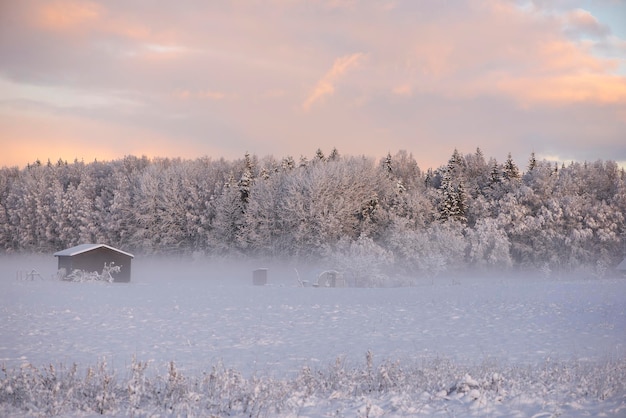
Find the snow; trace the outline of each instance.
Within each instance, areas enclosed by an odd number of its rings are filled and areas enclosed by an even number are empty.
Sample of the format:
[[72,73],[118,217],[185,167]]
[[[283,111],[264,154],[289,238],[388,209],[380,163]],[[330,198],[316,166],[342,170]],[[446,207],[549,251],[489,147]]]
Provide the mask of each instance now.
[[76,246],[54,253],[54,256],[72,256],[80,254],[94,250],[100,248],[104,248],[124,254],[132,258],[135,257],[131,254],[109,246],[104,244],[81,244]]
[[[300,416],[319,416],[339,411],[345,416],[446,416],[446,411],[461,415],[541,416],[557,409],[569,417],[602,413],[612,417],[626,413],[626,394],[616,395],[605,401],[583,395],[546,404],[546,384],[532,393],[498,394],[494,387],[527,369],[543,373],[550,365],[577,370],[587,364],[600,368],[612,361],[624,363],[626,356],[626,280],[551,280],[517,277],[476,277],[434,280],[403,288],[299,288],[296,274],[270,266],[267,286],[252,286],[252,269],[243,263],[230,272],[207,264],[192,263],[177,265],[136,259],[131,283],[72,283],[53,280],[15,280],[15,262],[3,258],[0,270],[0,363],[10,370],[18,370],[28,363],[38,368],[56,365],[96,366],[104,361],[114,370],[127,370],[136,361],[149,363],[148,374],[167,375],[171,360],[179,372],[189,377],[200,376],[217,364],[241,373],[244,379],[259,376],[278,380],[301,378],[303,368],[331,373],[338,363],[347,370],[362,368],[368,352],[381,379],[390,372],[384,362],[426,370],[444,362],[457,377],[442,387],[427,390],[355,396],[341,391],[329,392],[326,398],[290,396],[300,404]],[[53,277],[55,260],[26,260],[28,270],[35,264],[44,277]]]

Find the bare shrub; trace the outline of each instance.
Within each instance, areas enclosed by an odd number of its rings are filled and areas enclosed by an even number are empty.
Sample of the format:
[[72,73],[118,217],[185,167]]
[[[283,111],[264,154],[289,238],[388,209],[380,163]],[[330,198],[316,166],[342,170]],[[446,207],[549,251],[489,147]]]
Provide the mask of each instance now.
[[564,405],[607,405],[602,409],[617,416],[626,408],[626,383],[623,378],[626,373],[626,359],[609,359],[602,362],[564,361],[547,360],[540,365],[522,367],[499,365],[496,361],[468,367],[444,358],[425,360],[419,365],[386,360],[376,364],[373,352],[367,351],[364,364],[351,367],[341,358],[319,371],[304,366],[297,375],[290,378],[274,378],[258,375],[248,377],[219,363],[201,376],[186,376],[170,361],[165,374],[148,373],[149,363],[132,360],[125,378],[120,379],[104,360],[86,370],[84,379],[77,365],[39,368],[26,364],[12,370],[2,367],[0,381],[0,415],[57,416],[80,414],[139,416],[277,416],[310,415],[325,410],[342,415],[355,415],[380,412],[388,407],[406,417],[424,409],[446,411],[453,416],[468,415],[470,410],[487,406],[497,406],[504,415],[518,407],[520,397],[534,409],[562,416]]

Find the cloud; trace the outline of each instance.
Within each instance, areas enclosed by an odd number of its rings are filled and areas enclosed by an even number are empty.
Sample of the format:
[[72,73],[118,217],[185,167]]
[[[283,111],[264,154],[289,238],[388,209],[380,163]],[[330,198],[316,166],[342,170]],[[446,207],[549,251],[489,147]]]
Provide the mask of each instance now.
[[405,84],[398,85],[393,88],[392,91],[395,95],[408,97],[413,95],[413,89],[410,83],[403,83]]
[[[387,48],[384,65],[383,74],[372,78],[388,81],[386,89],[394,95],[408,97],[425,94],[460,100],[471,100],[483,97],[505,98],[526,107],[530,106],[621,103],[625,103],[624,90],[626,79],[619,71],[623,58],[594,55],[592,47],[563,36],[564,22],[576,20],[579,26],[593,27],[594,17],[580,10],[568,14],[569,19],[559,19],[527,11],[505,2],[488,2],[486,7],[472,7],[460,18],[446,10],[441,21],[435,20],[401,29],[406,31],[401,37],[394,31],[395,38],[403,39],[402,43],[394,43],[392,38],[383,38]],[[378,46],[371,55],[379,56],[384,46]]]
[[307,111],[317,102],[319,102],[327,96],[333,95],[335,91],[335,85],[350,69],[359,65],[365,57],[365,53],[352,53],[354,54],[347,55],[337,58],[334,62],[332,67],[317,83],[313,90],[302,104],[302,108]]
[[613,75],[583,73],[577,74],[538,78],[526,78],[522,77],[510,78],[503,78],[496,83],[499,90],[510,95],[523,104],[528,105],[535,103],[545,103],[563,105],[570,105],[578,103],[615,104],[626,104],[626,78]]
[[[132,143],[133,149],[147,147],[135,133],[156,130],[162,137],[162,150],[180,156],[182,138],[186,138],[190,155],[214,152],[228,157],[241,155],[247,150],[261,154],[304,156],[319,146],[326,150],[336,146],[341,152],[379,156],[403,147],[428,161],[419,162],[427,167],[447,160],[454,147],[471,152],[477,146],[484,148],[485,154],[505,157],[508,151],[523,156],[533,150],[579,158],[613,158],[624,145],[626,89],[626,44],[615,18],[626,4],[569,0],[537,0],[533,3],[505,0],[422,2],[403,0],[278,0],[214,1],[189,0],[182,8],[179,3],[114,2],[102,0],[0,0],[0,119],[33,121],[0,130],[0,144],[16,138],[35,138],[29,131],[38,119],[53,127],[75,125],[76,136],[99,138],[99,126],[116,126],[116,135]],[[9,107],[26,102],[39,110],[25,118],[16,118],[22,108],[18,106],[7,116]],[[52,129],[41,129],[41,138]],[[90,146],[87,138],[78,146]],[[601,137],[605,148],[596,146]]]
[[611,32],[610,28],[606,25],[600,23],[597,18],[588,11],[583,9],[576,9],[569,12],[565,17],[567,29],[568,31],[585,35],[589,35],[597,37],[604,37],[610,34]]
[[96,22],[103,15],[103,8],[99,5],[95,3],[86,1],[59,0],[42,4],[36,13],[38,25],[47,29],[61,31],[72,30],[82,26]]
[[228,97],[226,93],[218,91],[209,90],[209,89],[193,91],[181,89],[176,89],[172,94],[172,96],[178,99],[183,100],[188,100],[192,99],[201,100],[213,100],[217,101],[222,100]]

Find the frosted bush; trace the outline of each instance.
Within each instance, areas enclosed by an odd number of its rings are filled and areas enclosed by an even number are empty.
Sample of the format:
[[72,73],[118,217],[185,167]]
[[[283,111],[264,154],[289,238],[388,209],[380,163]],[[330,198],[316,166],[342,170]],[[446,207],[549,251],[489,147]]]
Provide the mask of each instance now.
[[548,264],[547,262],[543,264],[540,269],[542,276],[547,279],[551,277],[552,275],[552,270],[550,267],[549,262]]
[[532,367],[505,366],[492,362],[466,367],[444,358],[425,360],[420,364],[385,360],[377,365],[373,352],[367,351],[364,364],[352,367],[339,357],[332,365],[318,369],[304,368],[294,377],[276,378],[255,374],[248,377],[219,363],[209,371],[198,376],[186,376],[170,361],[164,374],[148,371],[149,364],[132,359],[125,379],[104,361],[81,372],[77,365],[39,368],[26,364],[12,371],[2,366],[0,380],[0,416],[63,416],[72,415],[161,416],[280,416],[337,414],[343,416],[355,416],[366,412],[399,416],[411,416],[444,412],[449,416],[487,415],[502,416],[519,415],[521,411],[556,415],[566,415],[568,406],[583,415],[590,411],[603,411],[603,416],[621,416],[626,409],[626,383],[623,378],[626,373],[626,359],[613,359],[602,362],[567,361],[563,362],[548,360]]
[[337,245],[335,250],[331,256],[332,261],[342,273],[348,285],[360,287],[378,287],[383,286],[389,282],[389,270],[394,262],[393,254],[379,245],[372,239],[366,236],[361,235],[356,241],[351,241],[343,238]]
[[58,270],[57,275],[58,278],[65,281],[76,282],[96,282],[100,281],[110,283],[114,281],[112,274],[118,274],[121,270],[121,266],[115,266],[113,262],[109,264],[105,263],[101,273],[95,272],[89,272],[78,269],[73,270],[70,274],[66,274],[66,270],[62,268]]

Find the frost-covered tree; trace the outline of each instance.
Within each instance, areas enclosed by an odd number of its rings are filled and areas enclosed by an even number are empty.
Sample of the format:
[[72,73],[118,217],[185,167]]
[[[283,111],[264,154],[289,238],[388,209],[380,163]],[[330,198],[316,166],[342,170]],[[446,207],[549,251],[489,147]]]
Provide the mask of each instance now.
[[288,156],[282,159],[281,168],[284,170],[289,170],[294,169],[296,165],[295,161],[292,156]]
[[468,251],[467,260],[470,265],[484,269],[496,268],[500,270],[512,267],[512,260],[510,254],[510,244],[509,239],[500,222],[492,218],[483,218],[478,220],[474,228],[467,230]]
[[532,172],[537,166],[537,162],[536,157],[534,152],[532,152],[530,157],[529,160],[528,165],[527,172]]
[[287,196],[287,189],[290,185],[289,180],[290,173],[282,172],[256,182],[252,188],[248,205],[244,217],[244,225],[240,237],[240,245],[252,254],[267,255],[278,257],[285,255],[292,255],[294,248],[289,229],[283,211]]
[[240,193],[240,198],[244,207],[248,202],[249,196],[252,185],[254,181],[254,172],[253,174],[254,165],[251,157],[249,153],[245,153],[243,164],[244,164],[241,176],[239,180],[238,185]]
[[331,161],[336,161],[340,159],[340,155],[336,147],[333,147],[332,151],[331,152],[328,157],[328,160]]
[[503,175],[504,179],[512,182],[514,181],[518,181],[521,177],[519,170],[517,166],[513,160],[511,153],[509,153],[503,167]]
[[500,166],[495,159],[492,158],[489,163],[490,169],[489,186],[493,188],[500,184],[503,179],[503,175],[502,170]]
[[[278,242],[285,243],[289,241],[294,255],[320,255],[328,245],[332,245],[345,236],[354,239],[366,230],[371,232],[371,226],[376,223],[379,198],[378,194],[383,177],[370,160],[354,158],[348,160],[328,161],[324,164],[314,164],[299,169],[288,175],[276,178],[276,183],[262,186],[252,192],[253,199],[260,201],[251,204],[255,211],[260,210],[266,212],[271,209],[284,227],[275,234],[289,234],[289,239],[277,237]],[[273,202],[271,197],[278,192],[277,200]],[[264,219],[271,215],[262,215]],[[262,193],[270,193],[266,197]]]
[[231,176],[224,186],[219,196],[213,201],[215,214],[210,232],[209,242],[208,246],[210,250],[222,254],[237,250],[241,231],[244,224],[244,218],[245,210],[244,203],[241,198],[241,193],[233,176]]
[[418,275],[433,278],[445,272],[461,268],[464,264],[465,253],[467,244],[463,232],[465,228],[461,223],[454,221],[443,223],[435,222],[424,228],[413,228],[401,219],[397,219],[392,226],[384,244],[395,254],[398,267],[409,275]]
[[383,171],[389,175],[392,175],[393,172],[392,159],[391,153],[388,153],[386,157],[382,160],[381,164]]
[[466,155],[465,158],[466,166],[465,173],[465,177],[467,184],[467,192],[473,200],[489,185],[489,178],[490,170],[489,166],[485,160],[484,154],[480,148],[477,148],[475,153]]
[[417,191],[422,191],[425,187],[424,177],[413,155],[405,150],[400,150],[391,158],[393,175],[397,179],[401,181],[405,188]]
[[444,172],[440,188],[441,198],[439,209],[439,216],[442,221],[453,220],[466,223],[467,197],[464,186],[463,165],[463,160],[456,148]]
[[18,179],[20,173],[16,166],[12,168],[0,168],[0,249],[4,249],[6,251],[13,251],[19,248],[19,245],[16,239],[17,235],[16,225],[10,223],[13,195],[12,191],[13,185]]
[[53,216],[55,228],[50,234],[50,240],[55,242],[54,247],[60,249],[71,246],[77,245],[82,242],[91,242],[91,238],[82,233],[88,228],[89,201],[87,202],[82,189],[79,185],[70,184],[64,192],[59,186],[56,190],[57,201],[56,204],[56,210]]
[[390,271],[394,263],[394,257],[392,252],[384,248],[365,235],[361,235],[355,241],[344,237],[333,247],[330,256],[330,260],[337,269],[342,272],[344,279],[350,285],[358,287],[376,287],[383,286],[389,282]]
[[396,264],[408,274],[435,275],[446,270],[468,266],[503,268],[508,265],[506,247],[513,266],[525,268],[548,268],[554,271],[615,265],[622,257],[621,237],[626,227],[626,189],[623,171],[612,161],[578,162],[560,165],[531,156],[527,171],[521,176],[510,155],[502,166],[493,157],[487,162],[479,149],[463,157],[456,149],[446,166],[422,174],[413,156],[405,151],[387,155],[379,164],[362,157],[340,157],[333,151],[322,165],[316,157],[310,163],[303,157],[299,167],[291,157],[258,159],[250,154],[236,161],[201,159],[190,160],[126,157],[115,161],[33,163],[22,169],[0,168],[0,250],[5,251],[50,251],[84,242],[103,242],[139,253],[183,253],[226,254],[232,252],[275,257],[288,256],[311,258],[326,256],[340,242],[356,243],[363,236],[393,255]]
[[43,165],[38,161],[24,171],[20,182],[16,182],[12,191],[13,199],[10,199],[9,222],[16,225],[17,240],[21,249],[32,251],[47,251],[55,249],[57,242],[56,224],[54,215],[58,209],[56,196],[61,185],[58,181],[54,166],[50,165]]

